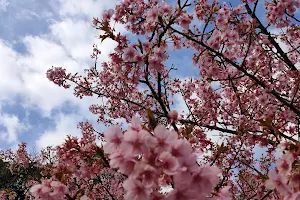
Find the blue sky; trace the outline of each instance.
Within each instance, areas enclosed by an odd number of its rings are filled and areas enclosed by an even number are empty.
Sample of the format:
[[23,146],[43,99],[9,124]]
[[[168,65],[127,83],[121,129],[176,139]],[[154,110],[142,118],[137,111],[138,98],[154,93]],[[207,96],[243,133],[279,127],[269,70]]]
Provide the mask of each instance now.
[[[66,90],[50,83],[46,77],[46,71],[53,66],[61,66],[72,72],[79,72],[83,74],[83,70],[93,65],[93,60],[89,58],[92,51],[92,45],[99,42],[96,37],[97,33],[91,23],[93,17],[100,17],[105,9],[113,8],[117,0],[50,0],[46,1],[38,0],[0,0],[0,58],[1,62],[0,71],[1,76],[0,81],[0,149],[16,148],[17,144],[21,142],[27,142],[31,150],[38,150],[47,146],[60,144],[68,134],[79,136],[81,132],[76,128],[78,122],[88,120],[95,123],[97,117],[88,112],[89,105],[97,102],[97,98],[85,98],[81,100],[74,97],[71,89]],[[167,61],[167,65],[175,64],[178,69],[174,75],[183,78],[189,76],[198,76],[198,70],[192,67],[191,51],[185,50],[173,53],[171,59]],[[101,46],[102,53],[99,62],[109,59],[107,54],[113,49],[115,44],[106,40]],[[179,110],[185,110],[184,102],[175,98],[176,106]],[[123,27],[118,27],[117,31],[125,33]],[[99,123],[96,128],[103,130],[103,126]]]

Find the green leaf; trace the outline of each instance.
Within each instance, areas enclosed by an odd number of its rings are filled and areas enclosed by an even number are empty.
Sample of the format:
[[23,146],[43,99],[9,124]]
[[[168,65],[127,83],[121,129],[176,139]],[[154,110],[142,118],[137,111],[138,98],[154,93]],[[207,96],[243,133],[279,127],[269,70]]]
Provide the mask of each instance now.
[[153,112],[148,108],[146,110],[148,118],[148,122],[152,129],[154,129],[157,125],[157,120],[156,120]]

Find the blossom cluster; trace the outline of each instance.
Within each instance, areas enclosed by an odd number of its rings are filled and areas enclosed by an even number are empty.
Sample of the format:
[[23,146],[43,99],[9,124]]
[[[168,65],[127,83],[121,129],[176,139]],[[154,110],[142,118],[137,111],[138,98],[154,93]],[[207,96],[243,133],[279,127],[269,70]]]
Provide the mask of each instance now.
[[286,152],[276,163],[276,168],[277,170],[270,171],[268,174],[268,179],[265,184],[266,188],[274,190],[275,189],[283,196],[285,197],[284,200],[296,200],[300,199],[300,173],[296,171],[292,171],[292,166],[295,160],[295,156],[290,152]]
[[[124,181],[123,186],[125,190],[125,200],[152,199],[166,199],[170,200],[191,199],[203,199],[210,194],[219,181],[218,175],[221,171],[216,167],[208,165],[200,166],[197,162],[197,155],[195,154],[191,145],[187,140],[179,136],[176,131],[169,130],[165,127],[161,125],[156,126],[153,132],[143,129],[140,120],[134,117],[127,131],[124,134],[119,126],[111,126],[104,134],[106,142],[103,146],[105,153],[109,154],[111,168],[116,168],[120,173],[125,174],[128,178]],[[168,186],[172,187],[172,191],[165,195],[160,192],[162,187]],[[217,198],[222,196],[222,199],[229,199],[228,190],[226,195],[225,192],[216,195]]]
[[41,182],[43,183],[32,186],[30,190],[31,193],[35,199],[40,199],[55,200],[64,199],[66,193],[67,195],[68,191],[68,187],[61,183],[61,182],[50,179],[41,180],[43,181]]
[[273,2],[266,1],[265,5],[266,7],[267,12],[266,17],[270,24],[275,25],[279,28],[285,27],[289,25],[289,21],[290,19],[286,16],[284,16],[285,14],[291,16],[293,16],[298,8],[300,7],[300,2],[296,0],[280,0]]

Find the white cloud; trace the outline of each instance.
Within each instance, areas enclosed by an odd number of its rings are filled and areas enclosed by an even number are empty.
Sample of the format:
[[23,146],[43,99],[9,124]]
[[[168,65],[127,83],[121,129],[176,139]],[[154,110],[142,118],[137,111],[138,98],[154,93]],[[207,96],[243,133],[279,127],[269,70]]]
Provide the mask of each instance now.
[[187,115],[189,112],[185,102],[182,96],[183,95],[177,94],[175,96],[174,94],[173,102],[174,100],[173,110],[176,110],[179,114],[183,114]]
[[[115,42],[107,40],[99,46],[96,30],[92,27],[91,23],[92,17],[100,17],[103,10],[113,7],[116,1],[72,0],[52,0],[52,4],[59,14],[59,20],[47,19],[53,23],[49,27],[49,32],[43,35],[33,36],[28,35],[18,41],[23,44],[26,51],[25,55],[14,50],[6,41],[0,40],[0,59],[1,61],[0,74],[6,74],[0,78],[0,104],[10,102],[17,96],[21,96],[23,101],[21,103],[25,109],[30,108],[34,108],[44,116],[48,117],[56,121],[56,126],[54,130],[47,130],[41,134],[39,138],[36,142],[37,147],[40,148],[50,145],[56,145],[63,141],[67,134],[78,135],[77,123],[85,118],[95,120],[97,117],[89,112],[89,105],[98,101],[96,97],[80,99],[74,97],[72,89],[66,90],[55,85],[46,78],[46,71],[53,66],[66,68],[68,72],[77,72],[82,73],[84,69],[88,68],[92,65],[93,61],[90,57],[92,50],[92,45],[97,42],[102,53],[98,61],[100,63],[105,60],[109,59],[108,54],[112,51],[115,46]],[[0,122],[4,124],[8,131],[2,134],[1,138],[9,139],[11,141],[18,141],[18,131],[22,130],[18,128],[23,126],[15,115],[10,116],[4,113],[0,118]],[[78,108],[74,114],[68,115],[61,113],[57,116],[53,116],[53,109],[59,109],[67,103]],[[118,26],[115,30],[124,32],[123,26]],[[48,16],[53,16],[50,12]]]
[[4,41],[0,40],[0,58],[1,62],[0,73],[1,74],[6,76],[1,76],[0,83],[0,100],[6,99],[13,98],[15,93],[19,91],[22,84],[20,79],[21,73],[20,74],[21,68],[16,63],[18,57],[17,53],[12,50]]
[[43,133],[38,139],[36,143],[37,148],[40,149],[44,148],[48,146],[53,146],[61,144],[65,140],[67,135],[78,136],[81,134],[79,129],[77,129],[77,122],[79,122],[81,118],[77,115],[65,115],[61,113],[54,117],[56,124],[56,126],[54,130],[48,130],[44,132]]
[[107,9],[111,8],[115,5],[117,1],[115,0],[106,1],[100,0],[97,1],[93,0],[83,0],[85,1],[79,0],[58,0],[61,6],[59,11],[60,15],[65,16],[78,16],[82,15],[86,17],[90,20],[94,17],[100,17],[102,12]]
[[[88,21],[68,18],[63,21],[57,22],[50,26],[51,34],[55,40],[57,40],[71,57],[78,62],[83,63],[91,63],[90,55],[92,52],[92,44],[98,44],[98,46],[101,51],[101,55],[99,56],[99,60],[107,60],[109,54],[117,45],[117,43],[111,40],[107,39],[103,43],[99,44],[100,40],[98,38],[99,33],[96,29],[92,27],[91,23]],[[116,32],[125,32],[124,26],[119,25],[115,26]]]
[[73,58],[77,60],[78,61],[86,61],[91,60],[89,55],[92,49],[92,44],[97,42],[96,37],[96,32],[94,28],[92,28],[91,23],[81,20],[65,19],[67,20],[61,21],[59,22],[54,24],[50,27],[52,35],[59,40],[59,41],[65,49],[71,56]]
[[52,42],[40,37],[34,37],[28,36],[23,41],[28,52],[25,56],[14,51],[11,47],[0,41],[0,57],[2,61],[2,66],[0,69],[0,73],[5,75],[0,80],[0,88],[1,100],[9,100],[18,95],[22,96],[26,101],[22,103],[27,107],[38,107],[45,116],[50,116],[52,110],[66,101],[72,101],[76,98],[72,94],[72,90],[65,90],[49,82],[46,77],[46,72],[52,65],[57,66],[64,66],[71,72],[79,71],[80,68],[87,68],[88,65],[84,65],[80,66],[76,61],[70,59],[62,47]]
[[[282,39],[276,38],[275,40],[279,45],[283,51],[283,52],[287,53],[285,52],[288,52],[289,46],[285,44],[285,43],[280,40]],[[281,29],[276,28],[272,28],[271,30],[270,28],[270,33],[273,34],[277,35],[281,35],[283,32]],[[275,47],[274,50],[275,51],[276,51]],[[285,32],[286,30],[283,31]]]
[[27,129],[28,127],[28,125],[21,123],[17,116],[0,113],[0,126],[2,126],[7,130],[4,130],[0,131],[0,141],[5,141],[9,143],[17,142],[18,138],[18,134],[22,131]]

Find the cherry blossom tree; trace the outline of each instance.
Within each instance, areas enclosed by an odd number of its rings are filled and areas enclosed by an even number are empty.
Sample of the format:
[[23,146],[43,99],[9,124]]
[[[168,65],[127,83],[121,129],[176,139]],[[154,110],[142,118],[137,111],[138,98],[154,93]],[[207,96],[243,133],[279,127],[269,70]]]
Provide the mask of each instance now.
[[[97,132],[90,123],[81,123],[83,138],[68,137],[63,145],[55,148],[55,162],[45,172],[50,173],[52,177],[46,177],[31,189],[31,196],[40,199],[173,199],[276,199],[295,200],[300,198],[300,165],[299,161],[300,147],[300,95],[299,91],[300,77],[299,69],[300,57],[300,28],[296,10],[300,7],[300,2],[296,0],[245,0],[226,3],[216,0],[180,0],[176,1],[140,0],[124,0],[111,9],[104,12],[101,19],[95,18],[92,23],[99,32],[99,41],[110,40],[115,41],[116,47],[110,54],[110,60],[97,65],[101,51],[94,44],[92,57],[96,65],[86,70],[85,74],[71,74],[61,67],[54,67],[48,70],[47,78],[59,86],[66,88],[74,87],[74,95],[80,98],[96,95],[101,101],[90,106],[90,111],[98,117],[98,122],[103,123],[109,127],[104,133]],[[184,51],[192,52],[189,59],[199,73],[191,77],[179,78],[174,75],[177,70],[189,70],[187,66],[168,65],[174,53]],[[184,114],[175,109],[174,102],[179,95],[188,110]],[[128,31],[124,34],[118,33],[115,28],[116,24],[122,24]],[[127,128],[121,129],[120,119],[126,120]],[[257,149],[265,152],[257,157]],[[101,142],[100,146],[96,141],[97,136]]]
[[13,152],[9,150],[5,151],[1,151],[0,156],[0,198],[3,199],[9,198],[10,199],[16,199],[18,200],[25,199],[26,195],[31,187],[35,184],[42,178],[42,173],[41,175],[42,168],[39,164],[37,157],[30,156],[27,152],[27,147],[25,143],[21,143],[18,147],[17,151]]

